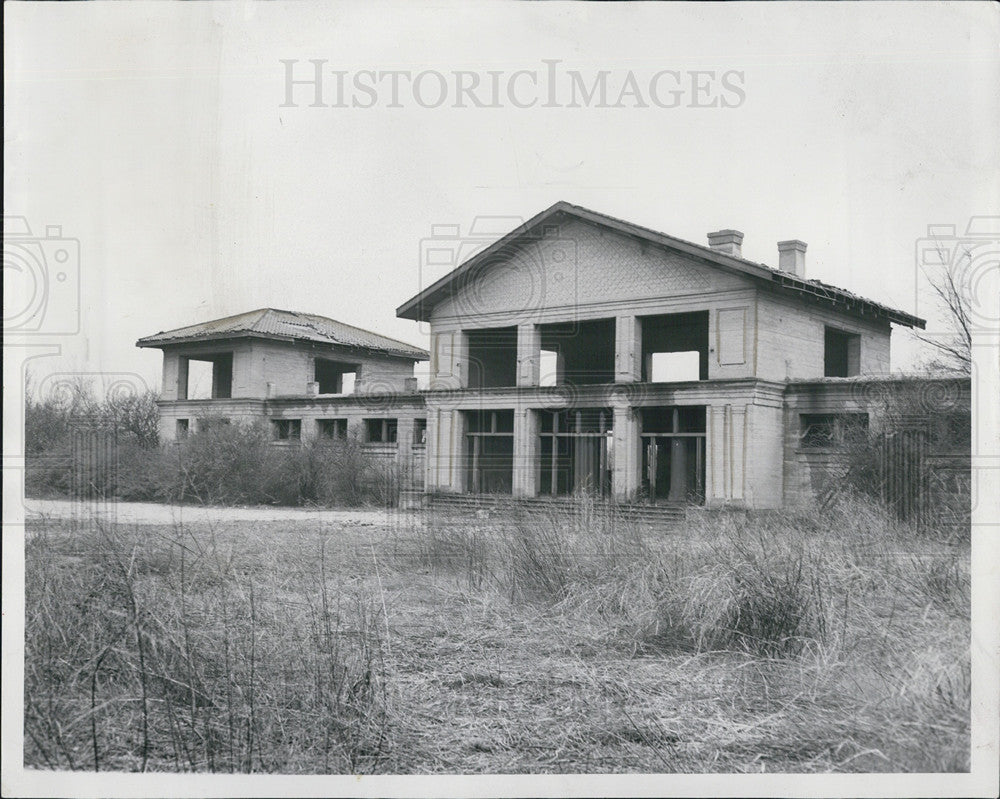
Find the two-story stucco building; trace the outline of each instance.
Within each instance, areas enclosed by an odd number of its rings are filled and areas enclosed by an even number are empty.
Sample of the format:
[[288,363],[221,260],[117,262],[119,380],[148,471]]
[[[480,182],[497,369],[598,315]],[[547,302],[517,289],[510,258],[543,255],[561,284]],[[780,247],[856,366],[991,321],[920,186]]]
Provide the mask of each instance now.
[[[414,376],[414,363],[428,359],[426,350],[325,317],[267,308],[148,336],[139,340],[136,346],[163,350],[160,439],[168,442],[182,439],[202,425],[225,421],[263,420],[270,424],[275,444],[292,446],[321,437],[342,438],[355,435],[372,455],[397,459],[419,475],[423,473],[425,407]],[[192,389],[192,369],[200,363],[207,382],[197,396]]]
[[[508,492],[521,497],[556,496],[587,490],[620,499],[777,507],[809,493],[809,470],[799,450],[813,447],[819,430],[835,431],[838,413],[864,414],[843,398],[843,384],[888,378],[891,325],[924,327],[924,320],[804,277],[806,244],[797,240],[778,242],[777,269],[741,258],[742,233],[727,229],[708,234],[708,246],[691,243],[560,201],[492,244],[398,308],[398,316],[431,323],[431,384],[426,399],[428,432],[426,486],[431,493]],[[808,392],[792,388],[802,381],[820,381]]]
[[[518,497],[557,497],[585,491],[626,502],[687,503],[775,508],[811,497],[814,470],[825,463],[844,424],[869,422],[870,384],[899,382],[889,374],[891,325],[924,327],[924,320],[804,276],[806,245],[798,240],[778,242],[776,269],[741,257],[742,233],[728,229],[708,234],[708,245],[691,243],[561,201],[492,243],[396,309],[399,317],[430,323],[430,386],[418,392],[412,376],[414,362],[428,357],[424,350],[320,317],[265,310],[147,337],[138,344],[164,350],[163,433],[168,440],[182,434],[194,417],[211,413],[269,418],[278,441],[328,434],[334,419],[338,436],[352,429],[383,454],[409,459],[419,449],[426,493],[433,495],[508,494]],[[212,399],[185,400],[186,369],[193,358],[213,363]],[[947,395],[968,408],[968,379],[948,382]],[[345,375],[354,375],[353,393],[345,393]]]

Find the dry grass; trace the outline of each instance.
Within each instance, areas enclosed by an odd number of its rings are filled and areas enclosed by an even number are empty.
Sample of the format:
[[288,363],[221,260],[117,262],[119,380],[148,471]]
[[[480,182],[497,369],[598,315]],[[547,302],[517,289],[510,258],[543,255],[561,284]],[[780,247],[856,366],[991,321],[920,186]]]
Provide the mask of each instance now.
[[699,514],[681,531],[649,529],[586,507],[574,518],[503,511],[488,518],[401,514],[393,526],[320,529],[305,523],[177,529],[159,527],[78,533],[51,523],[39,526],[28,544],[26,761],[40,767],[318,772],[492,773],[557,772],[965,771],[969,763],[969,547],[912,538],[873,507],[851,502],[819,515]]

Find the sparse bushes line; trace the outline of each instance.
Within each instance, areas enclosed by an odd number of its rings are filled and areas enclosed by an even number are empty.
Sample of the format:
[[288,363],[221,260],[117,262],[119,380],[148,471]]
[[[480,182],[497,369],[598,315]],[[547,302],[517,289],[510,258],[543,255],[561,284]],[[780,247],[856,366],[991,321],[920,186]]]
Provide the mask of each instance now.
[[[394,505],[398,498],[401,475],[398,465],[369,456],[357,439],[315,441],[296,446],[273,446],[268,429],[260,424],[208,424],[181,443],[163,446],[144,446],[136,436],[115,437],[105,448],[114,462],[80,479],[88,467],[73,450],[69,422],[60,443],[52,445],[52,450],[29,452],[26,492],[30,495],[72,496],[83,482],[95,495],[135,501],[295,505],[317,504],[327,506]],[[101,435],[115,435],[106,427],[99,427],[93,437],[96,442]]]

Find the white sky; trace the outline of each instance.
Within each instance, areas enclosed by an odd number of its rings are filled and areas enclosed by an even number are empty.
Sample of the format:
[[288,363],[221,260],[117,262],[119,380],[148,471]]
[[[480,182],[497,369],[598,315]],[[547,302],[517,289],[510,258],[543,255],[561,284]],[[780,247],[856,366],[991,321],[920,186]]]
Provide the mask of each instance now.
[[[81,333],[55,339],[63,354],[35,361],[35,372],[134,372],[158,388],[161,353],[133,347],[142,335],[264,306],[316,312],[423,345],[425,331],[393,312],[420,287],[419,244],[435,224],[468,224],[479,214],[529,217],[561,198],[696,242],[720,227],[744,231],[744,256],[776,265],[776,241],[796,237],[809,243],[806,274],[922,316],[934,313],[916,297],[914,246],[929,224],[965,225],[969,216],[1000,213],[998,7],[984,3],[796,4],[344,4],[322,5],[282,3],[6,3],[5,214],[25,215],[37,235],[53,224],[80,241]],[[743,72],[746,101],[736,108],[384,108],[309,108],[284,108],[284,59],[328,59],[330,70],[543,70],[542,59],[562,59],[562,70],[652,73],[665,69]],[[913,350],[895,333],[894,367],[910,365]]]

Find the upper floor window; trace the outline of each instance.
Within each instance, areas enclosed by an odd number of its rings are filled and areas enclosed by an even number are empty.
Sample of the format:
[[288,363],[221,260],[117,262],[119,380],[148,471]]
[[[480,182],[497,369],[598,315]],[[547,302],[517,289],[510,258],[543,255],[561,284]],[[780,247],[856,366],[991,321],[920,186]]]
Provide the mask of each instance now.
[[709,311],[699,311],[640,317],[642,348],[642,380],[652,382],[678,382],[704,380],[708,378],[709,332]]
[[824,327],[824,377],[852,377],[860,374],[860,335],[854,334],[828,327]]
[[184,356],[179,359],[178,399],[227,399],[232,397],[233,371],[233,352],[224,352],[192,356]]
[[349,394],[354,393],[359,365],[320,358],[316,358],[314,362],[314,379],[318,386],[318,394]]

